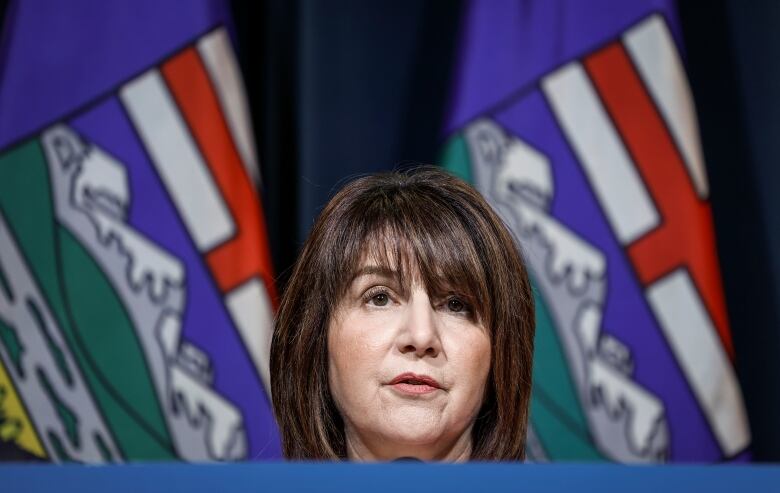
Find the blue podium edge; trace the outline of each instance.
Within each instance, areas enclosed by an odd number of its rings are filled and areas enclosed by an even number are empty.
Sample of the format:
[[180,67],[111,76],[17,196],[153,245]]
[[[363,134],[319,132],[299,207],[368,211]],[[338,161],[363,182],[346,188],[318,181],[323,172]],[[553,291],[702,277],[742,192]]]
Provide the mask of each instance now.
[[7,492],[130,492],[183,491],[192,492],[355,491],[375,493],[388,492],[429,492],[443,488],[450,492],[461,491],[528,491],[561,492],[566,491],[631,492],[724,491],[780,491],[780,465],[689,465],[631,466],[608,464],[535,464],[484,463],[450,464],[395,463],[382,464],[262,462],[219,464],[147,463],[99,466],[71,465],[10,464],[0,465],[0,491]]

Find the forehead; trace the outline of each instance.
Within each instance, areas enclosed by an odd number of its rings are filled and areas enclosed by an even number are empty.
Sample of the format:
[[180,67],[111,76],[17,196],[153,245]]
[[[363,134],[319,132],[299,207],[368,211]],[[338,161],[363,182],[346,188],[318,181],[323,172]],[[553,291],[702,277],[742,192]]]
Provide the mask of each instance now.
[[[431,294],[446,291],[456,291],[466,294],[476,294],[479,274],[481,267],[473,264],[474,257],[447,247],[439,242],[427,242],[413,241],[404,235],[394,235],[384,233],[366,236],[359,251],[351,261],[345,263],[347,275],[345,288],[353,282],[367,276],[379,276],[393,281],[401,289],[405,291],[413,285],[420,285]],[[440,243],[438,249],[434,243]]]
[[357,250],[349,254],[345,264],[352,277],[365,274],[388,275],[402,276],[404,278],[411,278],[418,277],[420,268],[419,263],[424,260],[417,249],[413,246],[415,242],[406,235],[392,230],[388,226],[377,230],[365,232],[359,242]]
[[421,278],[414,254],[407,247],[397,248],[388,248],[389,242],[366,241],[358,254],[348,266],[347,270],[348,274],[345,280],[347,285],[363,280],[368,277],[379,277],[390,280],[404,288],[420,282]]

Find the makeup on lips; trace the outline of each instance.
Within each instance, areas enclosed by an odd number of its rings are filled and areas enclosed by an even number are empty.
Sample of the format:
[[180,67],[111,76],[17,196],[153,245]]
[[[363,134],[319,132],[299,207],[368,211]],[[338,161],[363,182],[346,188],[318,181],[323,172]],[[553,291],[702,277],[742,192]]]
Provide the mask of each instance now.
[[429,394],[441,389],[441,385],[434,379],[426,375],[419,375],[409,372],[397,376],[388,384],[396,390],[403,394],[418,395]]

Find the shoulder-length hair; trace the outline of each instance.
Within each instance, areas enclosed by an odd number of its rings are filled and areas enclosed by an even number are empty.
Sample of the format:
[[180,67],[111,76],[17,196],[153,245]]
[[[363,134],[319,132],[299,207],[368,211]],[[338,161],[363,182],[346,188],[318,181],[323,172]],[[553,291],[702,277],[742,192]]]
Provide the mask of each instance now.
[[525,265],[509,230],[479,193],[463,181],[432,166],[408,171],[367,176],[352,181],[332,198],[317,219],[294,268],[282,298],[273,335],[270,364],[273,407],[280,430],[285,457],[295,460],[322,460],[346,458],[344,426],[329,389],[327,342],[329,322],[356,271],[368,256],[387,270],[397,272],[401,285],[409,282],[410,267],[429,293],[455,292],[471,301],[477,319],[488,329],[491,341],[491,364],[484,401],[472,429],[472,460],[523,460],[530,397],[534,328],[534,301]]

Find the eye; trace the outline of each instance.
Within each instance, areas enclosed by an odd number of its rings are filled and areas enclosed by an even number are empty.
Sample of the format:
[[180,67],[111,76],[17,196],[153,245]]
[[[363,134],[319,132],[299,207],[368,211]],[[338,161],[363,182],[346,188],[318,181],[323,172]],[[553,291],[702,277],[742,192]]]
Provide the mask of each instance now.
[[390,294],[386,288],[382,287],[374,287],[366,292],[363,296],[363,302],[369,305],[379,307],[385,307],[390,303],[391,299]]
[[387,293],[382,292],[376,294],[371,297],[370,301],[376,306],[386,306],[389,300]]
[[465,303],[456,297],[452,297],[447,300],[447,307],[450,311],[458,313],[465,312],[469,311]]

